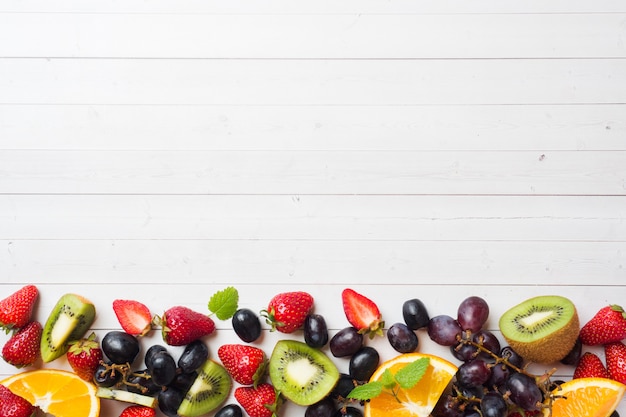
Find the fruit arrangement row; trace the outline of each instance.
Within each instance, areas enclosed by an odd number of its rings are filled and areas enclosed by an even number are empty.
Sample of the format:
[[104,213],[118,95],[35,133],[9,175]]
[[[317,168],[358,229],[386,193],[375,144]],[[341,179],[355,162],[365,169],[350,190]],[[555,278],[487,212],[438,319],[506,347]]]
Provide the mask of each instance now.
[[[210,314],[175,305],[157,317],[139,300],[114,299],[111,307],[122,329],[107,332],[99,342],[90,330],[97,311],[89,300],[75,293],[60,297],[43,326],[31,318],[39,290],[30,284],[0,301],[0,325],[13,333],[2,349],[3,360],[17,368],[36,367],[39,360],[47,364],[63,356],[80,379],[97,386],[96,396],[134,403],[123,410],[122,417],[153,416],[157,410],[168,416],[190,417],[214,414],[218,417],[271,417],[279,413],[284,400],[306,408],[306,417],[376,417],[389,411],[383,400],[387,397],[402,405],[408,416],[497,417],[532,415],[558,416],[561,408],[573,406],[558,393],[569,383],[553,379],[554,369],[538,376],[528,372],[528,363],[552,364],[557,362],[574,367],[574,378],[589,385],[605,379],[615,396],[595,405],[611,415],[622,397],[626,380],[626,313],[618,306],[605,306],[587,323],[581,326],[572,301],[560,296],[536,296],[510,308],[498,319],[505,347],[494,333],[483,328],[490,315],[489,305],[482,297],[470,296],[461,302],[455,315],[429,315],[425,304],[415,297],[402,303],[402,320],[387,327],[375,301],[347,287],[341,292],[342,308],[349,325],[330,336],[324,315],[314,311],[314,296],[302,290],[276,294],[260,312],[238,307],[238,291],[231,286],[211,296],[208,305]],[[216,358],[211,355],[205,339],[217,330],[213,318],[229,321],[241,342],[219,345]],[[417,331],[424,331],[435,344],[447,347],[461,365],[443,364],[440,358],[417,354],[419,345]],[[431,379],[438,368],[447,370],[447,382],[424,403],[411,399],[423,379]],[[262,320],[277,333],[302,335],[301,340],[278,340],[269,355],[256,344],[262,333]],[[399,357],[392,363],[381,363],[379,352],[367,341],[384,337]],[[158,330],[163,341],[147,347],[141,359],[143,337]],[[601,346],[605,349],[606,364],[584,346]],[[348,372],[340,372],[331,357],[349,360]],[[18,398],[26,416],[31,416],[36,408],[29,408]],[[237,404],[223,404],[232,392]],[[172,351],[174,346],[185,349],[176,358]]]

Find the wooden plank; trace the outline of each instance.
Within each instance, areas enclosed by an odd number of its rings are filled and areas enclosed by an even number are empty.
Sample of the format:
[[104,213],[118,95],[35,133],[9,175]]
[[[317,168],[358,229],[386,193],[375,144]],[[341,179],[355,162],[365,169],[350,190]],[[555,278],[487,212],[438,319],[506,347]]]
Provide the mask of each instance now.
[[37,0],[26,2],[18,0],[5,0],[0,5],[0,11],[15,12],[83,13],[87,12],[96,13],[205,13],[254,14],[277,13],[287,14],[302,13],[323,14],[346,13],[376,14],[397,13],[417,13],[436,14],[440,13],[457,14],[490,13],[563,13],[626,12],[626,7],[621,0],[599,0],[591,2],[584,0],[573,0],[566,2],[558,0],[530,0],[522,2],[511,0],[494,1],[486,0],[477,0],[470,3],[460,0],[430,0],[417,2],[409,0],[394,0],[382,2],[374,0],[350,0],[339,2],[328,0],[321,0],[313,2],[294,2],[287,0],[276,0],[252,3],[242,0],[190,0],[180,4],[166,0],[154,0],[147,3],[141,0],[99,0],[86,2],[78,0],[56,0],[53,5],[44,0]]
[[201,281],[218,285],[262,283],[268,287],[308,283],[349,285],[353,283],[384,282],[397,285],[438,283],[442,286],[473,283],[483,285],[579,285],[590,283],[599,286],[623,285],[626,255],[623,242],[415,241],[315,240],[186,240],[0,240],[0,272],[6,283],[15,284],[28,281],[71,284],[90,282],[105,282],[110,284],[173,283],[183,286]]
[[[233,14],[116,14],[20,13],[0,13],[0,38],[20,37],[20,42],[5,42],[0,45],[0,57],[161,58],[197,59],[201,58],[310,59],[343,59],[534,58],[626,58],[626,48],[620,40],[626,33],[623,24],[626,14],[614,13],[574,14],[386,14],[382,15],[344,14]],[[110,33],[104,39],[101,33]],[[44,38],[38,33],[48,33]]]
[[507,150],[538,151],[563,150],[626,150],[626,105],[448,106],[192,106],[184,105],[144,106],[72,105],[0,105],[0,149],[81,150],[115,149],[120,150],[354,150]]
[[579,104],[600,103],[615,104],[626,103],[626,60],[546,60],[542,59],[520,60],[366,60],[259,60],[123,60],[107,59],[0,59],[0,104],[114,104],[135,105],[139,104],[242,105],[325,105],[516,104]]
[[480,196],[396,196],[354,195],[332,196],[321,195],[303,196],[290,195],[268,196],[210,196],[60,195],[0,195],[0,218],[3,224],[0,238],[16,240],[33,239],[162,239],[171,240],[193,239],[332,240],[445,241],[595,241],[626,242],[626,225],[625,216],[626,197],[599,197],[577,196],[556,197]]
[[404,194],[573,195],[625,195],[626,151],[570,152],[551,151],[501,152],[317,151],[304,152],[278,151],[137,151],[0,151],[0,161],[6,181],[0,184],[0,193],[21,194],[268,194],[379,194],[383,195]]

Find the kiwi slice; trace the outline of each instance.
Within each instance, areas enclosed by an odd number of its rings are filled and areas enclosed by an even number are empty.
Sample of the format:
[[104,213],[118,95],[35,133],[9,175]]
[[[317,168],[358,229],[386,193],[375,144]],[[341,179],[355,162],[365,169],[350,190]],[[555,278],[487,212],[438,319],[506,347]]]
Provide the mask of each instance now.
[[570,300],[561,296],[548,295],[531,298],[511,308],[502,315],[499,321],[499,327],[508,344],[527,361],[546,364],[558,361],[565,357],[573,347],[579,334],[579,320],[575,306]]
[[66,353],[69,342],[82,338],[93,323],[95,319],[95,306],[88,300],[81,296],[74,294],[65,294],[58,301],[50,313],[43,329],[41,341],[41,354],[44,362],[50,362]]
[[316,403],[328,395],[336,384],[339,378],[339,371],[332,361],[321,351],[296,340],[281,340],[276,343],[269,362],[269,370],[270,378],[276,390],[282,393],[284,397],[297,404],[305,406]]
[[189,389],[186,393],[182,402],[177,411],[178,415],[182,417],[195,417],[206,414],[215,409],[229,396],[232,384],[230,376],[224,367],[211,359],[207,359],[197,371],[198,375]]

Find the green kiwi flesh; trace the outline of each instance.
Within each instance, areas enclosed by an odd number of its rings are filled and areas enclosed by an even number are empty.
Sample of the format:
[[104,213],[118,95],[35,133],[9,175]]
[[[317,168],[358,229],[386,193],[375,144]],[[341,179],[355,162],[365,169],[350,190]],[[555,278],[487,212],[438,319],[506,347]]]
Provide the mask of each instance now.
[[558,361],[565,357],[575,345],[580,329],[579,320],[575,306],[570,300],[564,297],[552,295],[548,295],[531,298],[511,308],[502,315],[499,321],[499,326],[503,336],[510,346],[527,361],[546,364]]
[[74,294],[65,294],[58,301],[49,315],[43,329],[41,341],[41,354],[44,362],[50,362],[65,354],[68,348],[68,343],[75,340],[81,339],[89,329],[95,320],[95,306],[88,300],[81,296]]
[[230,376],[224,367],[209,358],[198,370],[198,375],[192,385],[186,393],[182,402],[177,410],[177,414],[182,417],[196,417],[206,414],[220,406],[228,398],[232,386],[232,382]]
[[339,378],[339,371],[332,361],[320,350],[310,347],[302,342],[291,340],[281,340],[276,343],[269,361],[269,372],[272,383],[277,391],[281,392],[283,396],[297,404],[305,406],[316,403],[328,395],[336,384]]

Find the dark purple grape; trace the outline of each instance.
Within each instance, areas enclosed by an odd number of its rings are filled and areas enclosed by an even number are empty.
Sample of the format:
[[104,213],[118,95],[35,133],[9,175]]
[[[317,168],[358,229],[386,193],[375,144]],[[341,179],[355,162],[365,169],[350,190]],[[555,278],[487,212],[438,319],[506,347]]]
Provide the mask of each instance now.
[[334,335],[331,339],[329,343],[330,350],[333,356],[338,357],[343,357],[350,356],[357,352],[363,346],[363,335],[358,333],[357,329],[353,327],[346,327]]
[[442,395],[433,410],[431,414],[432,417],[464,417],[464,411],[459,408],[459,404],[455,398],[449,395]]
[[476,358],[477,354],[477,348],[467,343],[460,342],[456,345],[450,346],[450,350],[453,356],[457,359],[463,362],[467,362],[472,360]]
[[146,352],[144,356],[144,363],[147,368],[151,368],[152,359],[155,354],[161,352],[165,352],[167,351],[166,347],[165,347],[161,345],[151,345]]
[[154,383],[147,369],[133,373],[126,379],[131,385],[126,386],[127,391],[148,396],[152,396],[158,393],[162,389],[161,386],[154,384]]
[[339,378],[335,386],[330,393],[330,397],[334,399],[341,400],[346,399],[348,395],[356,386],[356,382],[350,375],[342,373]]
[[524,361],[522,357],[509,346],[504,346],[500,353],[500,357],[507,360],[510,364],[518,368],[523,368]]
[[349,363],[349,375],[354,379],[358,381],[368,381],[373,373],[375,372],[378,367],[380,359],[379,353],[372,347],[368,346],[364,346],[352,356]]
[[304,324],[304,339],[306,344],[315,348],[320,348],[324,346],[328,343],[329,337],[326,321],[322,315],[316,314],[310,314],[306,316]]
[[476,296],[471,296],[462,301],[458,307],[457,320],[460,326],[464,330],[471,330],[472,332],[476,332],[481,329],[488,319],[489,313],[489,306],[485,300]]
[[413,352],[417,349],[419,342],[418,337],[415,332],[403,323],[395,323],[388,329],[387,336],[390,345],[397,351],[401,353],[408,353]]
[[115,385],[121,381],[122,377],[122,373],[111,368],[111,361],[106,364],[99,364],[94,372],[94,383],[101,387],[111,387]]
[[504,386],[513,371],[507,365],[500,363],[494,365],[491,369],[491,376],[488,382],[485,384],[488,388],[502,392],[505,392]]
[[567,365],[572,365],[572,366],[577,364],[581,356],[582,352],[582,343],[580,338],[577,339],[573,347],[570,351],[565,357],[560,360],[561,363]]
[[619,413],[616,411],[615,411],[608,417],[619,417]]
[[361,410],[355,407],[350,406],[346,406],[344,411],[340,409],[335,411],[335,412],[332,417],[363,417],[363,414]]
[[506,417],[508,413],[508,408],[507,404],[501,393],[495,392],[488,392],[482,397],[480,407],[483,417]]
[[[472,334],[472,341],[477,344],[483,347],[494,354],[498,355],[501,350],[500,342],[496,336],[491,332],[487,330],[480,330],[477,332]],[[484,358],[491,360],[495,359],[486,352],[480,351],[479,355]]]
[[510,393],[510,400],[525,410],[531,411],[538,410],[543,399],[542,394],[534,379],[527,375],[520,373],[513,373],[507,381],[506,388]]
[[209,357],[209,350],[205,343],[200,340],[196,340],[186,345],[177,362],[178,366],[183,373],[191,373],[198,369]]
[[171,417],[178,417],[177,411],[184,398],[183,392],[173,388],[167,388],[166,390],[162,390],[158,395],[157,399],[159,408],[166,416]]
[[482,417],[479,411],[473,408],[469,409],[466,409],[463,415],[463,417]]
[[430,319],[428,313],[424,304],[421,300],[415,298],[406,301],[403,303],[402,310],[403,318],[406,325],[412,330],[416,330],[423,328],[427,326]]
[[140,345],[136,337],[122,331],[110,331],[103,337],[101,344],[101,348],[103,352],[109,360],[116,364],[132,364],[140,351]]
[[182,393],[186,393],[195,381],[198,375],[199,374],[194,371],[190,373],[177,373],[172,382],[168,386],[168,387],[177,389],[181,391]]
[[337,409],[336,405],[332,398],[327,397],[314,404],[308,406],[305,411],[305,417],[333,417],[333,415]]
[[462,330],[457,321],[451,317],[446,315],[441,315],[430,318],[428,326],[428,336],[436,343],[443,346],[449,346],[456,345],[461,334]]
[[483,359],[473,359],[475,360],[461,364],[458,369],[456,375],[457,382],[461,385],[469,387],[474,387],[482,385],[488,381],[491,375],[491,370],[488,364]]
[[245,308],[241,308],[235,312],[231,320],[232,327],[241,340],[248,343],[256,341],[261,336],[261,324],[258,315],[252,310]]
[[228,404],[220,409],[215,415],[214,417],[243,417],[243,411],[241,407],[239,405],[235,404]]
[[157,353],[153,356],[149,370],[152,376],[152,379],[154,383],[160,386],[165,386],[171,383],[176,375],[176,363],[173,357],[166,351]]

